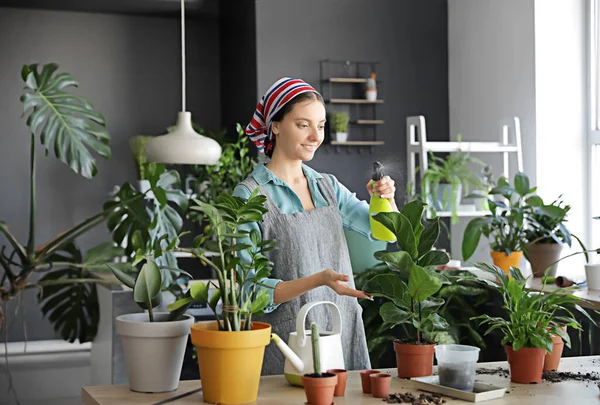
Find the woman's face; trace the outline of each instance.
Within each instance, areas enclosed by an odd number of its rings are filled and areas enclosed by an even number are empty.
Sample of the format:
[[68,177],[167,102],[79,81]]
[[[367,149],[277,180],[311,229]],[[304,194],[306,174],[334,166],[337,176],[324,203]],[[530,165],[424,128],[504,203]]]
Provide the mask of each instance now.
[[324,106],[319,100],[315,99],[300,102],[293,106],[292,110],[279,122],[273,122],[272,129],[276,140],[274,154],[281,154],[288,159],[307,161],[312,160],[316,151],[323,141],[324,137],[324,129],[326,117],[326,111]]

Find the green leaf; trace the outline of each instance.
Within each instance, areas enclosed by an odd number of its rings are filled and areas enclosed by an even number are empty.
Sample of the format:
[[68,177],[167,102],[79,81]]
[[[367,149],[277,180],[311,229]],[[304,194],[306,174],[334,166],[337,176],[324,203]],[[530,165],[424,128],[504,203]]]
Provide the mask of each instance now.
[[418,266],[415,266],[410,275],[408,285],[408,289],[411,297],[417,302],[422,302],[441,289],[442,283],[440,280],[430,275],[422,268]]
[[64,339],[72,343],[78,339],[81,343],[90,341],[96,336],[99,319],[99,309],[96,285],[92,283],[67,283],[71,280],[80,278],[82,274],[80,269],[72,267],[47,272],[37,283],[42,286],[45,282],[59,282],[64,281],[64,285],[60,283],[42,287],[37,297],[39,302],[42,313],[51,323],[55,331]]
[[536,195],[528,197],[526,200],[525,200],[527,204],[533,207],[539,207],[543,205],[544,204],[542,198]]
[[190,304],[194,302],[194,298],[190,297],[184,297],[168,305],[167,308],[170,311],[175,311],[186,305]]
[[448,322],[437,313],[432,313],[421,322],[425,331],[431,332],[435,331],[439,331],[448,330],[449,326]]
[[142,267],[136,280],[133,292],[135,301],[139,304],[147,305],[154,300],[160,294],[162,282],[161,272],[156,263],[149,259]]
[[254,246],[258,246],[261,242],[261,235],[259,231],[255,229],[252,229],[250,233],[250,240]]
[[196,281],[191,283],[190,290],[191,295],[194,300],[202,302],[207,302],[208,300],[208,289],[207,285],[201,282]]
[[416,259],[418,254],[417,247],[417,243],[413,229],[408,218],[401,213],[397,212],[388,212],[386,213],[378,213],[373,218],[377,221],[382,223],[388,229],[395,234],[398,244],[402,250],[406,251],[413,259]]
[[408,292],[408,288],[405,283],[400,280],[396,275],[390,274],[381,274],[374,277],[363,286],[363,291],[372,296],[377,297],[384,297],[393,301],[398,306],[404,308],[410,308],[410,298]]
[[135,281],[133,278],[122,271],[113,264],[106,263],[106,265],[113,273],[118,280],[128,287],[133,289],[135,285]]
[[515,175],[514,182],[515,188],[518,194],[523,197],[528,194],[528,193],[530,189],[529,183],[529,179],[524,173],[520,172],[519,172]]
[[462,247],[462,256],[465,261],[469,259],[474,253],[481,238],[483,231],[484,227],[489,224],[490,220],[488,217],[482,217],[478,218],[475,218],[469,222],[465,230],[463,238]]
[[220,289],[216,289],[213,293],[209,301],[209,307],[214,311],[216,308],[218,304],[219,299],[221,298],[221,294]]
[[414,231],[415,236],[418,241],[424,229],[422,222],[422,217],[424,212],[426,208],[426,204],[419,200],[414,200],[404,205],[400,211],[409,221]]
[[440,251],[431,250],[418,260],[418,265],[423,267],[430,266],[437,266],[447,264],[449,261],[449,257],[446,252]]
[[409,323],[410,317],[409,313],[399,308],[391,302],[387,302],[381,306],[379,311],[380,315],[386,324],[390,325],[390,329],[395,326],[404,323]]
[[418,257],[421,257],[431,250],[435,244],[439,236],[440,232],[440,221],[439,217],[427,222],[425,226],[418,244]]
[[411,258],[410,253],[403,251],[391,252],[383,251],[385,252],[375,255],[378,259],[383,261],[389,266],[391,270],[398,272],[403,277],[408,279],[410,275],[412,270],[416,265]]
[[250,313],[255,314],[263,311],[269,303],[270,297],[267,291],[263,289],[261,289],[255,300],[251,303],[250,308]]
[[22,69],[22,74],[26,74],[24,91],[21,97],[24,114],[27,118],[26,122],[32,133],[39,136],[42,144],[47,151],[53,150],[56,157],[71,168],[74,172],[87,178],[93,178],[97,172],[96,161],[91,152],[95,152],[106,159],[110,159],[111,153],[109,145],[110,136],[105,127],[105,120],[101,113],[96,112],[90,102],[84,98],[67,93],[65,89],[69,87],[75,87],[79,85],[72,76],[66,73],[56,73],[59,65],[53,64],[42,65],[40,73],[37,63]]
[[85,264],[89,266],[97,264],[102,264],[106,262],[114,259],[124,255],[124,249],[120,247],[115,246],[113,242],[104,242],[93,248],[89,249],[86,253],[84,260]]

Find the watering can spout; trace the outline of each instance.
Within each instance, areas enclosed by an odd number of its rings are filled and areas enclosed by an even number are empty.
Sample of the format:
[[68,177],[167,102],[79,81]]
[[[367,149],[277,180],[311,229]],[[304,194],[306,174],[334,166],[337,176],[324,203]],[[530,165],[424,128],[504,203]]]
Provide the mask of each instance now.
[[292,349],[276,334],[272,332],[271,338],[282,353],[290,362],[299,373],[303,373],[305,367],[304,363]]

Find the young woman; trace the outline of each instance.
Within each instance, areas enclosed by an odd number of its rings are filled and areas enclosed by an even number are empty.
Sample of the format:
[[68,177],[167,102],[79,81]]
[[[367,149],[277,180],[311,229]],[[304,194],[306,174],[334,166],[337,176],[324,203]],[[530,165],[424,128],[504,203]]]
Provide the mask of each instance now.
[[[353,274],[343,228],[348,228],[370,238],[369,212],[367,203],[359,200],[332,175],[318,173],[302,163],[311,160],[323,141],[326,112],[322,96],[312,87],[300,79],[282,78],[272,85],[261,99],[246,132],[261,152],[265,153],[270,159],[267,164],[259,164],[250,176],[234,189],[234,195],[247,198],[257,186],[266,197],[268,212],[262,222],[245,225],[244,230],[258,229],[264,239],[275,239],[278,248],[265,254],[275,264],[270,278],[262,280],[261,284],[268,286],[271,300],[264,316],[253,318],[272,324],[272,331],[287,341],[290,332],[296,330],[296,318],[301,307],[308,302],[329,301],[336,303],[342,313],[342,338],[345,366],[349,370],[370,368],[361,308],[356,298],[371,298],[354,287]],[[285,358],[274,345],[268,345],[266,351],[263,366],[263,374],[283,374]],[[315,321],[321,331],[332,330],[332,315],[329,306],[318,305],[309,312],[307,327]],[[374,192],[389,200],[396,211],[394,182],[388,177],[384,177],[372,189],[369,181],[367,188],[370,194]],[[249,261],[249,256],[243,255],[241,259]]]

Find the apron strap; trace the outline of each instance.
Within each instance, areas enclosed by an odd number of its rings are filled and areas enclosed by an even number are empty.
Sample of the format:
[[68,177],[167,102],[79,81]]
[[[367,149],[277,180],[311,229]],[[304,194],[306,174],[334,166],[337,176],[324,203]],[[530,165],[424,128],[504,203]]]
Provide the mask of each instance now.
[[322,194],[329,206],[337,208],[338,204],[333,185],[333,180],[331,176],[327,174],[323,174],[322,178],[317,179],[317,183]]

